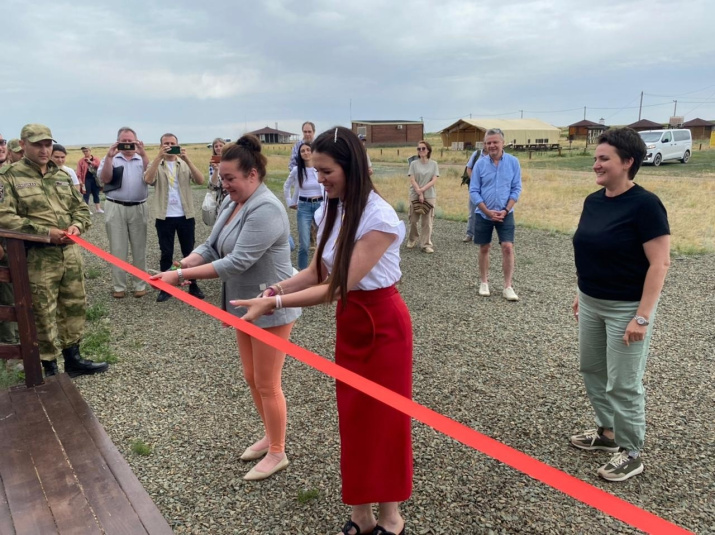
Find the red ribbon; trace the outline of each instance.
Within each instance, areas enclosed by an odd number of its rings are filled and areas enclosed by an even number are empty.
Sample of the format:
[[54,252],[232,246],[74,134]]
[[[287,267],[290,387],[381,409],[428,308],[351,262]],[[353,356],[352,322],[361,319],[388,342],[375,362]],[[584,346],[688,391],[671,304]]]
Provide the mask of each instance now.
[[117,258],[77,236],[68,237],[93,254],[183,301],[197,309],[293,357],[307,365],[366,394],[456,440],[566,494],[579,501],[647,533],[672,535],[692,533],[634,505],[540,461],[413,401],[309,351],[262,329],[162,281],[150,279],[148,274]]

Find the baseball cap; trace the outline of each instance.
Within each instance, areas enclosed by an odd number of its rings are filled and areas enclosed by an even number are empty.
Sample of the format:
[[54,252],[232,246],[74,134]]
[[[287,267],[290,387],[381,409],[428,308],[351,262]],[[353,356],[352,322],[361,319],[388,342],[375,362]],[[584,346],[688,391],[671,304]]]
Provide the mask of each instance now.
[[50,140],[55,141],[49,128],[40,124],[26,124],[21,131],[21,139],[26,140],[33,143],[45,140]]
[[15,138],[10,140],[7,145],[9,150],[16,153],[21,152],[22,148],[20,145],[20,140]]

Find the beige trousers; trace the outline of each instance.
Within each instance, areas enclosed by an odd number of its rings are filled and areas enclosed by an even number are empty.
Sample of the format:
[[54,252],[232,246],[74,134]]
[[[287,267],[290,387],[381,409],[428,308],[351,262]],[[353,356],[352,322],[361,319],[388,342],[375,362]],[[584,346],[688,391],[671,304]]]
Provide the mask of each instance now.
[[[105,225],[110,247],[110,253],[123,261],[128,261],[129,246],[131,246],[132,264],[136,268],[146,272],[146,251],[148,210],[147,203],[131,206],[125,206],[108,200],[105,204]],[[117,292],[127,291],[127,273],[116,266],[112,266],[112,276],[113,290]],[[134,284],[134,291],[147,289],[147,284],[137,279]]]
[[[435,207],[428,213],[423,215],[415,213],[411,202],[410,203],[408,214],[410,227],[409,232],[408,242],[419,242],[420,247],[423,249],[428,246],[433,247],[431,239],[433,228],[433,222],[435,215]],[[436,207],[436,198],[429,198],[424,200]],[[418,223],[421,223],[419,232],[418,230]]]

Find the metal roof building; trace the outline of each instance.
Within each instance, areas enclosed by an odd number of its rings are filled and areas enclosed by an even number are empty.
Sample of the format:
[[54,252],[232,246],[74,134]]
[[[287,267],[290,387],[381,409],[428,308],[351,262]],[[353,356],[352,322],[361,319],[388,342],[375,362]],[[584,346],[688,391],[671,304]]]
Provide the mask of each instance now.
[[461,119],[440,131],[444,147],[452,147],[457,144],[456,148],[460,148],[460,142],[462,148],[474,147],[478,143],[482,143],[487,129],[499,128],[503,131],[506,144],[518,147],[549,147],[558,145],[561,133],[561,129],[537,119]]

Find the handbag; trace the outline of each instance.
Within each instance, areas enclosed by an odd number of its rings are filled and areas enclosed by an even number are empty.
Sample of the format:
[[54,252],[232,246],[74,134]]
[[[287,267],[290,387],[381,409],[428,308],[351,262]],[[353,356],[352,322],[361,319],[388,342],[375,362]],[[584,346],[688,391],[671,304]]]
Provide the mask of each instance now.
[[208,191],[205,196],[202,205],[202,221],[208,226],[212,226],[215,224],[217,217],[218,205],[217,201],[218,191]]
[[109,192],[113,191],[122,187],[122,182],[124,167],[120,166],[118,167],[114,167],[112,173],[112,180],[108,183],[104,184],[104,190],[105,194]]
[[461,185],[467,185],[470,183],[471,177],[467,170],[468,170],[468,166],[465,166],[463,173],[461,177],[462,180]]
[[418,200],[413,200],[412,205],[413,211],[417,214],[421,215],[425,215],[429,213],[433,209],[433,205],[425,201],[422,202]]

